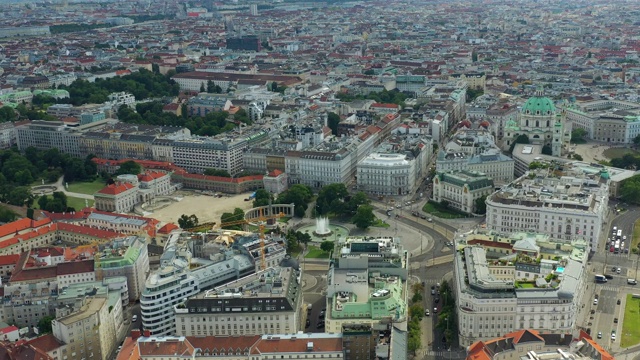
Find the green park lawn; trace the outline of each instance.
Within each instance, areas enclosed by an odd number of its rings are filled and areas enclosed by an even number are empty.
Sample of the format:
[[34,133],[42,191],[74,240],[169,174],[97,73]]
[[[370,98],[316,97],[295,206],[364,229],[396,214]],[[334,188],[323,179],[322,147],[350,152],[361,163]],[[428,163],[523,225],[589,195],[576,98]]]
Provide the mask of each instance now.
[[635,249],[637,248],[640,241],[640,220],[636,220],[634,224],[633,234],[630,249]]
[[99,178],[91,182],[74,182],[69,184],[67,191],[72,192],[85,194],[92,195],[96,192],[105,187],[105,181]]
[[389,228],[390,226],[390,224],[386,223],[386,222],[378,218],[376,218],[375,221],[372,226],[373,227],[385,228]]
[[423,211],[437,217],[447,219],[466,218],[467,215],[456,211],[452,209],[448,209],[431,202],[427,202],[423,207]]
[[625,148],[619,147],[621,148],[611,148],[604,151],[603,154],[606,158],[610,159],[623,157],[626,154],[640,155],[640,152],[637,151],[629,148]]
[[640,328],[638,325],[640,322],[640,298],[633,298],[633,295],[629,294],[627,296],[624,315],[621,339],[621,347],[626,348],[640,343]]
[[323,251],[319,248],[315,246],[311,245],[308,246],[308,251],[305,257],[306,258],[310,258],[325,259],[329,258],[329,253]]

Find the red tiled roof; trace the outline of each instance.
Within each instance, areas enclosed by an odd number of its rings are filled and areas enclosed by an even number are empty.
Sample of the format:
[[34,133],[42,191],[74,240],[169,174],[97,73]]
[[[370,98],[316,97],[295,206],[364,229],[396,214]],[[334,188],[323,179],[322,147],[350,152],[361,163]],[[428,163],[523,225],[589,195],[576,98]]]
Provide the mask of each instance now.
[[371,105],[371,107],[376,108],[384,108],[393,109],[397,109],[400,107],[396,104],[384,103],[375,103]]
[[13,254],[9,255],[0,255],[0,266],[9,265],[15,265],[19,259],[20,256],[16,254]]
[[103,194],[108,195],[116,195],[122,193],[126,191],[134,188],[135,186],[129,183],[120,183],[116,184],[110,184],[97,192]]
[[200,348],[204,352],[208,350],[209,354],[214,352],[220,354],[227,354],[234,355],[238,348],[242,352],[249,350],[259,341],[260,337],[258,334],[254,336],[240,336],[218,337],[213,336],[201,337],[188,336],[187,338],[192,345],[196,348]]
[[167,175],[167,173],[160,171],[149,170],[137,175],[139,181],[146,182],[153,181],[153,180],[161,178]]
[[0,334],[6,334],[10,333],[14,331],[18,331],[19,329],[15,326],[11,325],[13,326],[10,326],[0,329]]
[[276,177],[284,173],[278,169],[276,169],[272,171],[267,175],[270,177]]
[[[251,354],[279,353],[296,352],[306,352],[307,350],[308,339],[280,339],[276,340],[260,339],[252,349]],[[341,338],[321,338],[319,339],[313,339],[313,352],[334,352],[343,350]]]
[[31,340],[27,343],[45,352],[49,352],[58,348],[63,345],[51,334],[47,334],[42,336],[41,336]]
[[168,355],[173,356],[180,355],[184,356],[188,355],[192,356],[195,352],[194,346],[190,344],[188,340],[182,341],[178,338],[170,338],[170,339],[151,341],[138,341],[138,348],[141,356],[159,356]]
[[172,223],[168,223],[162,227],[158,230],[158,233],[163,234],[168,234],[175,230],[179,228],[178,226]]
[[112,238],[121,237],[123,234],[115,231],[98,229],[87,226],[84,226],[67,223],[56,223],[57,230],[87,235],[103,239],[108,239]]
[[57,264],[57,276],[73,274],[89,273],[94,271],[94,259],[89,260],[70,262],[65,262]]
[[52,221],[48,219],[36,220],[32,220],[28,218],[22,218],[22,219],[0,226],[0,238],[31,228],[43,226],[51,222]]

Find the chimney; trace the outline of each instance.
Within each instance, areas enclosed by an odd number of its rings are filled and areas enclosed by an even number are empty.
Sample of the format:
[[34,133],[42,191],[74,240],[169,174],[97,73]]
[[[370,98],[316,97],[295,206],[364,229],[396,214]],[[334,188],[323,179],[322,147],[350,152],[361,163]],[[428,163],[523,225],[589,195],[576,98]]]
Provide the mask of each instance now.
[[151,334],[150,330],[144,330],[143,333],[144,337],[150,337],[151,335]]
[[138,329],[132,329],[131,332],[131,337],[134,341],[139,338],[141,337],[141,331]]

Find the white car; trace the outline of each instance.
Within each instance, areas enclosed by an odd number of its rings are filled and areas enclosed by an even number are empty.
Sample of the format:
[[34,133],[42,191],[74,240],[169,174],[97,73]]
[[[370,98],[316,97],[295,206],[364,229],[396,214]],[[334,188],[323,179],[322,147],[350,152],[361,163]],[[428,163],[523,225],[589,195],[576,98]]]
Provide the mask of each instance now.
[[619,266],[616,270],[617,275],[618,274],[621,274],[621,269]]
[[430,316],[430,313],[428,309],[426,310],[425,311],[425,316],[428,316],[426,317]]
[[612,341],[615,341],[616,340],[616,336],[615,331],[612,331],[611,338]]
[[598,299],[594,299],[593,304],[594,305],[598,305]]

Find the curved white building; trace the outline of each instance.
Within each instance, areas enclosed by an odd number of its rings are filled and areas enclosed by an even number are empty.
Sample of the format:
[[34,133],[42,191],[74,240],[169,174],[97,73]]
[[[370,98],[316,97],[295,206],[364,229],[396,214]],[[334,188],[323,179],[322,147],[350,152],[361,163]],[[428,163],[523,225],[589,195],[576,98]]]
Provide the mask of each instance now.
[[406,154],[395,154],[373,153],[365,158],[361,163],[357,165],[357,181],[358,189],[370,194],[381,195],[402,195],[409,194],[415,186],[415,168],[412,161],[407,160]]
[[192,240],[190,236],[183,237],[178,233],[172,235],[168,241],[160,261],[161,268],[150,275],[147,280],[140,300],[143,329],[151,331],[153,335],[159,336],[174,335],[176,331],[174,306],[197,294],[201,291],[254,273],[256,264],[245,254],[235,254],[233,250],[223,247],[218,247],[210,254],[209,258],[202,258],[192,257]]

